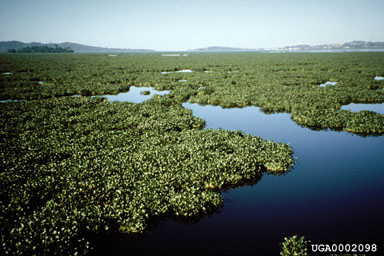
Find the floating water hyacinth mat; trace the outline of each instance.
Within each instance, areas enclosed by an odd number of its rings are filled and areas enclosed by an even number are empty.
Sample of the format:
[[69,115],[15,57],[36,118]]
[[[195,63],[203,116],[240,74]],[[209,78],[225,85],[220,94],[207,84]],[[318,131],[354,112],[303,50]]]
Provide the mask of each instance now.
[[[384,81],[374,78],[384,76],[384,52],[368,52],[364,53],[289,53],[273,54],[251,53],[213,53],[209,55],[196,53],[182,58],[165,58],[159,54],[122,54],[117,58],[112,58],[102,54],[82,54],[22,55],[0,54],[0,100],[17,99],[39,99],[75,95],[92,95],[115,94],[128,91],[131,85],[142,87],[150,86],[158,90],[171,90],[171,97],[179,103],[186,101],[193,103],[217,105],[228,108],[233,107],[258,106],[266,113],[281,112],[291,113],[291,118],[299,124],[314,129],[332,129],[367,135],[384,133],[384,115],[373,112],[361,114],[339,109],[344,105],[352,103],[384,103]],[[337,83],[333,86],[319,87],[328,81]],[[189,83],[179,83],[185,79]],[[194,72],[177,72],[190,70]],[[9,72],[13,75],[2,75]]]
[[[355,113],[339,109],[343,105],[354,103],[384,103],[384,81],[373,78],[384,75],[384,52],[367,53],[279,54],[240,53],[190,54],[184,58],[165,58],[158,54],[122,54],[115,58],[100,54],[51,54],[43,55],[21,54],[0,54],[0,100],[28,100],[15,102],[0,103],[1,115],[0,141],[1,253],[22,254],[71,254],[88,252],[91,246],[84,233],[108,232],[114,229],[131,234],[145,230],[149,220],[154,217],[171,216],[191,217],[207,213],[218,206],[221,201],[219,190],[238,185],[245,180],[259,178],[264,170],[280,173],[292,166],[291,149],[287,146],[236,132],[201,130],[205,123],[180,106],[185,101],[230,107],[259,106],[265,113],[288,112],[296,123],[312,129],[338,129],[363,135],[384,134],[384,115],[369,111]],[[67,97],[75,95],[91,96],[127,92],[131,86],[145,87],[150,86],[158,90],[171,90],[167,96],[155,96],[145,104],[109,103],[99,99]],[[327,81],[336,82],[335,86],[319,87]],[[176,72],[190,69],[194,72]]]
[[239,185],[242,181],[261,177],[263,172],[281,173],[292,167],[291,148],[284,144],[276,143],[238,132],[221,130],[202,130],[205,121],[192,116],[191,112],[178,105],[162,106],[149,102],[140,104],[126,103],[111,103],[102,98],[74,97],[65,97],[54,99],[2,104],[0,117],[1,127],[0,155],[1,161],[0,191],[1,199],[1,253],[30,255],[35,254],[81,254],[89,252],[93,246],[84,234],[117,231],[130,234],[145,231],[148,220],[154,217],[171,216],[191,217],[209,213],[222,203],[220,192],[227,187]]

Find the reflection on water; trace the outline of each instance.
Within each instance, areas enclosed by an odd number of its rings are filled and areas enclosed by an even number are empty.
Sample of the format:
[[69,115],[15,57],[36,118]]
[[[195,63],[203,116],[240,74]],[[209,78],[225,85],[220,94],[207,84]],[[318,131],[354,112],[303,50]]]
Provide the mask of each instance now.
[[384,105],[383,103],[375,104],[358,104],[352,103],[348,105],[346,105],[341,107],[341,110],[349,110],[353,112],[358,112],[363,110],[367,110],[379,113],[380,114],[384,114]]
[[[141,87],[131,86],[128,92],[122,93],[120,93],[116,95],[112,95],[94,96],[95,97],[104,97],[108,99],[109,101],[114,102],[112,101],[125,102],[140,103],[151,98],[154,95],[164,95],[169,93],[169,91],[158,91],[154,89],[151,87]],[[149,91],[149,95],[144,95],[141,93],[145,91]]]
[[5,75],[12,75],[14,73],[10,72],[5,72],[1,74]]
[[[279,113],[268,115],[263,113],[258,107],[252,106],[241,108],[223,108],[219,106],[213,106],[209,105],[203,106],[197,104],[183,103],[184,107],[193,111],[193,115],[205,119],[207,128],[219,129],[220,128],[232,130],[239,130],[251,134],[256,131],[262,138],[274,140],[278,142],[285,142],[284,139],[288,131],[301,127],[296,125],[290,118],[290,114],[284,113]],[[283,123],[285,127],[281,127]]]
[[291,236],[295,234],[304,235],[312,241],[382,241],[384,201],[384,137],[362,137],[345,132],[327,131],[314,131],[297,125],[290,118],[289,114],[281,113],[268,115],[263,113],[256,107],[225,109],[218,106],[201,106],[196,104],[184,103],[184,107],[191,109],[194,115],[206,120],[206,128],[237,130],[279,142],[288,143],[292,146],[297,163],[292,171],[283,176],[264,175],[256,185],[237,188],[223,193],[224,205],[219,214],[204,218],[194,225],[183,224],[170,220],[152,229],[140,240],[132,244],[124,240],[115,241],[106,247],[124,255],[129,252],[152,253],[178,255],[198,255],[202,252],[213,255],[279,255],[279,245],[286,236]]

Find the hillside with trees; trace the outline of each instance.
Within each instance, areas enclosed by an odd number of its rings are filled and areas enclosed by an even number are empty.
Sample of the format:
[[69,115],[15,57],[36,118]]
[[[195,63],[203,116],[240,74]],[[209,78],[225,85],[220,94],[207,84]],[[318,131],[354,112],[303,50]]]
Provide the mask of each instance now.
[[8,52],[11,53],[73,53],[74,51],[69,47],[64,48],[60,47],[57,45],[54,46],[56,47],[49,47],[45,45],[43,46],[32,46],[24,47],[20,49],[8,49]]

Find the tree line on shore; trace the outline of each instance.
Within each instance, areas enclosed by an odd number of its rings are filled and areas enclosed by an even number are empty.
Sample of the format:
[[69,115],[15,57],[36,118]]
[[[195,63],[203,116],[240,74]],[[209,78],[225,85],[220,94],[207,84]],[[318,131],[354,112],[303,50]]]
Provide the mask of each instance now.
[[16,50],[17,49],[8,49],[8,52],[11,53],[73,53],[74,51],[69,47],[64,48],[60,47],[57,45],[55,45],[55,47],[42,46],[38,46],[24,47],[20,49]]

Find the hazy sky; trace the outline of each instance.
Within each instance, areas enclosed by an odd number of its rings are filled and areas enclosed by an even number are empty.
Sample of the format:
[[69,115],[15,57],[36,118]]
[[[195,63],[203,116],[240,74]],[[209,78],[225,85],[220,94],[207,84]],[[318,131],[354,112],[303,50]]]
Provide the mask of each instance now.
[[212,46],[227,46],[247,48],[265,48],[299,44],[304,43],[308,44],[341,43],[355,40],[376,41],[384,41],[384,0],[244,0],[110,0],[0,0],[0,41],[15,40],[26,42],[36,41],[47,43],[74,42],[96,46],[126,48],[142,48],[160,50],[184,50]]

